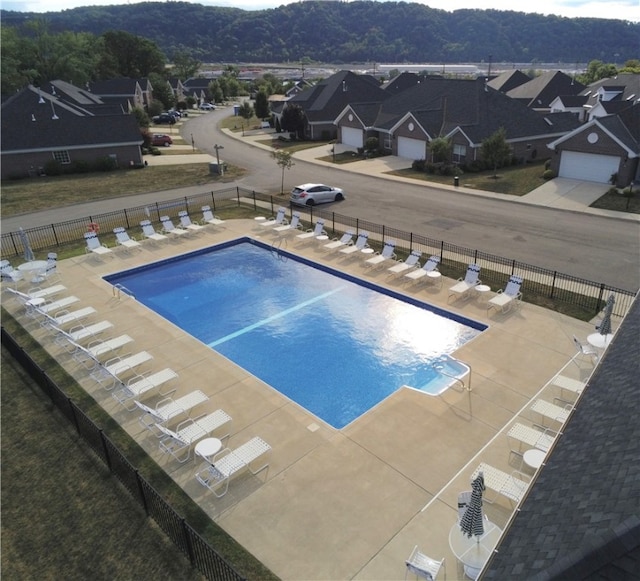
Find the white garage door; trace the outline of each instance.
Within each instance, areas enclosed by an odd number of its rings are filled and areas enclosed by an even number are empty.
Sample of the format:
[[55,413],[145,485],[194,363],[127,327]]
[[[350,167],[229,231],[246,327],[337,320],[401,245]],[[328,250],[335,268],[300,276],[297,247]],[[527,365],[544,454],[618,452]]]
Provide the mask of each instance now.
[[341,133],[342,137],[342,144],[358,148],[362,148],[364,146],[363,137],[363,132],[361,129],[346,127],[342,127]]
[[398,151],[397,156],[413,160],[426,159],[426,143],[425,141],[413,139],[405,137],[398,137]]
[[609,183],[611,175],[618,172],[619,164],[619,158],[614,156],[610,156],[564,151],[562,154],[559,172],[559,177],[604,183]]

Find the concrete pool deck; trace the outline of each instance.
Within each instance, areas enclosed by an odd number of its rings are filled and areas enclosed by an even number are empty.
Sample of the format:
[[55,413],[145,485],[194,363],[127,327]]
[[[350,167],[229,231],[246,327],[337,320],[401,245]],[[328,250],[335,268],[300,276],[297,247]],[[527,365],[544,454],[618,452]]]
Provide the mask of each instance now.
[[[471,367],[471,391],[449,390],[438,398],[403,388],[344,429],[334,430],[267,385],[125,295],[116,293],[101,276],[249,234],[268,243],[274,239],[270,233],[256,232],[254,220],[235,220],[205,233],[159,243],[145,241],[140,252],[114,248],[113,257],[83,256],[59,262],[59,270],[68,293],[80,298],[79,306],[93,306],[97,311],[91,321],[108,320],[115,324],[110,335],[128,334],[136,341],[125,348],[126,352],[148,351],[155,358],[144,368],[152,372],[170,366],[179,376],[172,386],[180,396],[198,388],[210,396],[191,416],[223,408],[233,419],[228,446],[232,449],[258,435],[271,445],[268,471],[255,476],[244,473],[231,481],[227,495],[218,499],[195,480],[194,474],[201,463],[191,459],[183,464],[159,452],[157,437],[140,426],[137,413],[127,411],[42,330],[26,317],[19,317],[79,382],[220,526],[283,580],[404,579],[404,562],[415,545],[434,558],[446,558],[448,579],[463,579],[463,571],[449,547],[448,535],[457,518],[457,494],[470,488],[471,475],[481,461],[510,473],[521,466],[510,457],[506,430],[515,421],[531,424],[529,405],[538,395],[550,401],[559,394],[548,382],[558,373],[585,381],[593,369],[590,363],[570,364],[575,352],[571,335],[585,339],[594,326],[530,304],[508,314],[487,314],[485,297],[447,302],[448,289],[454,282],[445,278],[441,288],[435,285],[407,286],[386,277],[386,270],[369,271],[360,260],[342,260],[338,253],[321,252],[320,245],[288,242],[287,250],[489,325],[489,329],[452,355]],[[486,515],[503,529],[514,508],[501,496],[494,504],[485,504]],[[5,293],[5,308],[22,315],[22,308]],[[300,380],[304,381],[304,358],[300,359]],[[159,395],[144,398],[145,403],[154,404]]]

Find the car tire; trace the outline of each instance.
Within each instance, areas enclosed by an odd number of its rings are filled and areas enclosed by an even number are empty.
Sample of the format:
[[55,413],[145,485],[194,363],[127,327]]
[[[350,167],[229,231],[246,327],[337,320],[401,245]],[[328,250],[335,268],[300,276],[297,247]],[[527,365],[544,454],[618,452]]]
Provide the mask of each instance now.
[[340,201],[344,200],[344,198],[343,194],[339,193],[335,195],[335,201]]
[[170,147],[171,144],[167,142],[166,142],[162,144],[164,145],[162,146],[166,147]]
[[306,205],[309,206],[314,206],[315,204],[315,200],[311,198],[307,200]]

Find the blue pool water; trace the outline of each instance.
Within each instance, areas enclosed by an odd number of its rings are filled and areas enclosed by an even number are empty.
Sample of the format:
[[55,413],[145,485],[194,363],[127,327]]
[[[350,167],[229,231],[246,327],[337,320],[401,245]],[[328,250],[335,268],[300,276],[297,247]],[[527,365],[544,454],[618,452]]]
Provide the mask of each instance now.
[[442,377],[436,368],[443,354],[451,353],[483,331],[487,326],[409,299],[359,280],[295,257],[285,252],[275,253],[258,242],[243,239],[106,277],[110,283],[123,285],[143,304],[272,386],[332,426],[342,428],[405,384],[435,394],[443,388]]

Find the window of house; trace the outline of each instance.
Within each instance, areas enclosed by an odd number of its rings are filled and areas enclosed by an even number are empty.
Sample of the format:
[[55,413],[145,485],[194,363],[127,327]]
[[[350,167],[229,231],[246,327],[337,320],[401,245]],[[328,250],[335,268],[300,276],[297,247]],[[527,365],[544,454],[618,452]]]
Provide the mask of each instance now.
[[392,142],[391,135],[389,134],[385,134],[384,140],[383,147],[386,150],[391,150],[392,148]]
[[466,153],[467,149],[465,145],[453,144],[453,153],[452,157],[454,162],[459,162],[463,161],[466,157]]
[[69,164],[70,162],[70,158],[67,150],[61,150],[57,151],[54,151],[53,154],[54,159],[58,162],[62,164]]

